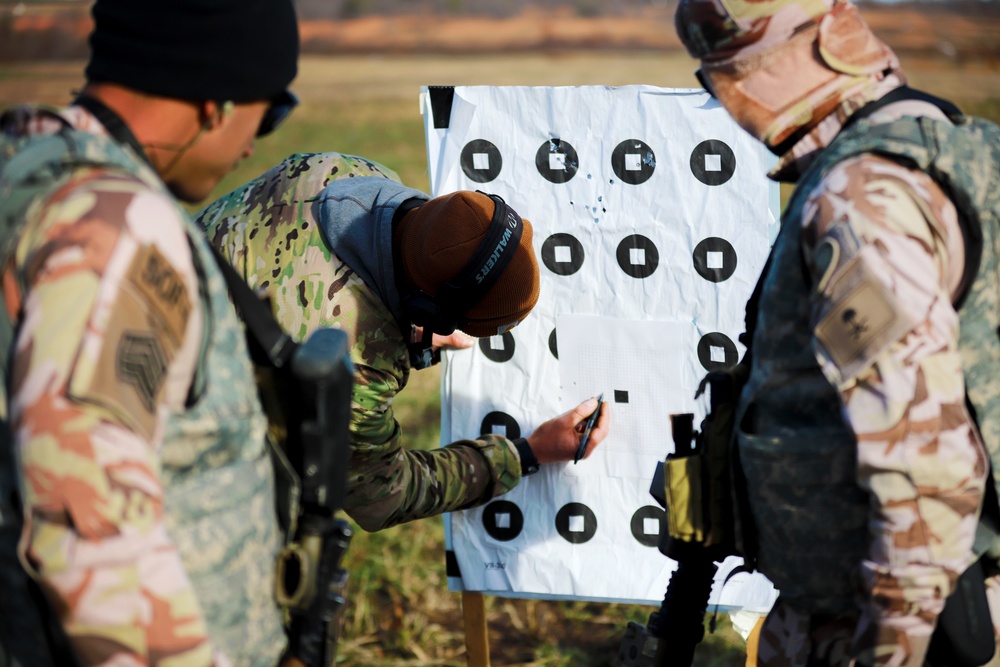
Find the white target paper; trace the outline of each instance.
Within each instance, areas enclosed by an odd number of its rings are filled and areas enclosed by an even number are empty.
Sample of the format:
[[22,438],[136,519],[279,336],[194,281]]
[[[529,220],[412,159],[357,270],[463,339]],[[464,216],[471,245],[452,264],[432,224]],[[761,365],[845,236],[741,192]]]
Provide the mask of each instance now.
[[[774,158],[734,124],[723,109],[703,91],[649,87],[476,87],[456,87],[449,112],[438,91],[422,93],[432,195],[468,188],[498,194],[534,226],[533,244],[541,266],[541,298],[528,319],[509,333],[481,340],[474,349],[446,354],[443,371],[442,444],[491,432],[517,438],[589,397],[602,393],[611,411],[611,434],[590,458],[577,464],[550,464],[505,495],[481,507],[445,517],[450,553],[450,587],[506,596],[585,599],[659,604],[675,565],[656,549],[664,513],[648,493],[656,463],[672,450],[668,415],[694,411],[698,424],[707,406],[693,397],[706,370],[736,362],[742,355],[743,308],[761,270],[778,225],[778,189],[764,177]],[[740,560],[730,558],[720,570],[712,600],[727,608],[768,609],[775,598],[771,585],[761,575],[734,576],[720,597],[720,582]]]

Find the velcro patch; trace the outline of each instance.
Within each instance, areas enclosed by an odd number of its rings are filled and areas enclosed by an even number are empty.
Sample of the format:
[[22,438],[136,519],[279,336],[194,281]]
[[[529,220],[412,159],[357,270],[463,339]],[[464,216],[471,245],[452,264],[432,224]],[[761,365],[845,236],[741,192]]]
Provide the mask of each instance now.
[[828,283],[821,298],[824,308],[814,333],[830,360],[840,372],[842,381],[856,378],[892,345],[902,339],[917,324],[917,317],[900,304],[896,296],[872,272],[859,255],[846,263]]
[[860,358],[873,341],[891,325],[893,318],[891,304],[877,284],[867,282],[860,285],[832,308],[816,328],[816,336],[822,342],[836,365],[842,369]]
[[139,289],[151,309],[150,316],[163,327],[177,347],[182,340],[191,310],[191,303],[184,283],[181,277],[156,246],[148,245],[139,249],[129,270],[128,281]]
[[71,380],[69,393],[72,398],[100,406],[110,412],[116,420],[146,439],[153,437],[156,424],[157,405],[161,400],[171,361],[182,343],[191,311],[190,298],[179,274],[155,246],[143,246],[137,252],[118,287],[96,359],[79,358]]

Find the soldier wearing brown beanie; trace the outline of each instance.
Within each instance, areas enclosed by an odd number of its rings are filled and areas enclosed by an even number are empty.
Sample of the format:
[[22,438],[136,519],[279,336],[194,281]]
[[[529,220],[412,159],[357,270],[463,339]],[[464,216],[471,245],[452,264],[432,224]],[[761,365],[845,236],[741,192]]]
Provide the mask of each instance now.
[[[355,372],[351,434],[352,454],[346,511],[362,528],[373,531],[415,519],[480,505],[509,490],[544,463],[572,460],[581,440],[580,423],[597,408],[593,398],[567,413],[544,423],[525,438],[514,441],[493,433],[430,451],[406,450],[392,407],[393,398],[406,385],[410,371],[433,362],[433,348],[472,346],[472,338],[502,334],[527,317],[539,297],[539,275],[530,222],[521,218],[502,198],[480,192],[462,191],[434,198],[400,184],[394,172],[372,161],[333,153],[292,156],[266,173],[207,207],[198,218],[212,241],[253,287],[267,291],[279,322],[296,337],[304,338],[319,327],[338,327],[348,332]],[[607,434],[609,414],[603,410],[588,446],[588,454]]]

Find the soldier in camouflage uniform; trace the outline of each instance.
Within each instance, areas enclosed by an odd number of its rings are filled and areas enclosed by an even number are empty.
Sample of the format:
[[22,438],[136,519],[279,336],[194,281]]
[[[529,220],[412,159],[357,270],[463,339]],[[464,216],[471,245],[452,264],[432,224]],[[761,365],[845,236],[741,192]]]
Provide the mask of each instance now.
[[[346,512],[364,529],[373,531],[415,519],[478,505],[510,490],[540,463],[572,460],[581,438],[578,424],[597,407],[594,398],[571,411],[541,425],[527,438],[513,441],[496,434],[460,441],[430,452],[403,448],[401,428],[393,413],[392,400],[405,387],[412,367],[408,344],[423,337],[410,331],[413,314],[407,297],[418,290],[436,299],[440,289],[469,262],[490,226],[495,203],[482,193],[462,192],[435,198],[400,184],[395,172],[366,159],[333,153],[294,156],[207,207],[197,216],[208,236],[252,286],[266,291],[281,325],[300,340],[319,327],[342,327],[348,334],[355,371],[351,431],[352,456]],[[458,330],[479,337],[501,334],[526,317],[538,298],[539,272],[532,247],[530,222],[523,221],[524,229],[515,255],[494,286],[456,315]],[[587,451],[598,445],[607,433],[609,415],[603,410]],[[457,333],[436,342],[468,348],[472,339]]]
[[[998,434],[996,377],[979,379],[977,368],[994,368],[1000,355],[996,331],[996,246],[987,242],[981,266],[973,261],[956,204],[943,187],[913,160],[892,159],[889,137],[923,133],[910,128],[930,128],[944,136],[962,122],[939,102],[909,89],[895,54],[871,32],[852,3],[838,0],[681,0],[675,17],[679,35],[690,53],[701,61],[699,79],[741,126],[780,157],[771,178],[797,184],[762,282],[757,313],[748,312],[750,378],[741,395],[736,440],[758,547],[748,555],[776,583],[781,595],[760,630],[758,664],[770,667],[817,665],[923,665],[938,617],[958,577],[975,560],[974,539],[991,464],[981,436]],[[957,166],[963,180],[982,191],[988,177],[974,158]],[[980,424],[966,407],[966,384]]]
[[[59,665],[277,665],[285,644],[280,615],[273,600],[273,564],[279,542],[264,421],[243,336],[209,246],[178,203],[200,201],[293,104],[287,89],[296,72],[299,36],[290,0],[238,0],[178,3],[167,0],[97,0],[86,87],[72,105],[59,110],[22,105],[0,116],[0,232],[3,236],[3,307],[0,325],[4,378],[0,428],[0,663],[28,667]],[[50,655],[49,627],[59,627],[68,640],[68,653]],[[37,583],[55,621],[49,624],[31,589]]]

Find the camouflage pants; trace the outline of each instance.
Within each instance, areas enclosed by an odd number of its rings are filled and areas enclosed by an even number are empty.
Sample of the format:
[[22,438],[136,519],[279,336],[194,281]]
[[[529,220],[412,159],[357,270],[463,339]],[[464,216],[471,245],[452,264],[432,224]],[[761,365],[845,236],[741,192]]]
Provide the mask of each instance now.
[[[857,622],[856,616],[850,615],[820,618],[797,612],[779,599],[764,621],[758,640],[756,662],[752,663],[748,660],[747,667],[851,667],[850,648]],[[1000,575],[986,579],[986,592],[998,646],[1000,646]],[[998,651],[984,667],[1000,667],[1000,651]]]
[[[839,616],[821,616],[797,610],[780,597],[761,628],[757,663],[763,667],[848,667],[854,664],[851,657],[857,651],[863,663],[880,667],[917,667],[922,664],[947,593],[973,558],[971,549],[984,482],[978,450],[956,447],[933,460],[949,462],[949,466],[897,464],[900,473],[892,476],[891,448],[861,446],[859,450],[859,478],[868,481],[868,491],[877,498],[879,510],[869,524],[869,532],[873,537],[870,550],[880,561],[866,560],[860,564],[860,578],[870,607]],[[987,581],[987,593],[995,626],[1000,618],[1000,578]]]

